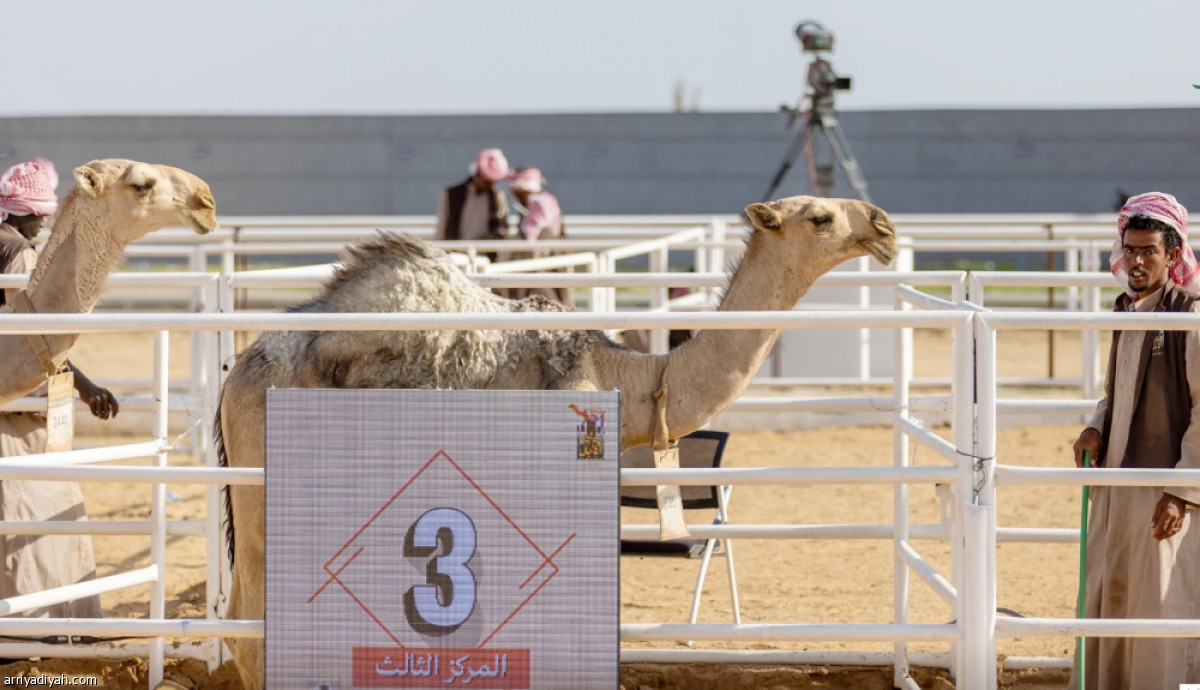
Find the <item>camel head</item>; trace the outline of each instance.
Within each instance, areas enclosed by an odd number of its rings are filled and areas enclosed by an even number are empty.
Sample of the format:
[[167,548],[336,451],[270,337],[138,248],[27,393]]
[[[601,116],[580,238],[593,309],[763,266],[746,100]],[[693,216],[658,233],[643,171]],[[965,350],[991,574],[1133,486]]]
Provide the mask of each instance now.
[[821,273],[846,260],[869,254],[885,265],[890,264],[898,252],[894,227],[884,210],[872,204],[858,200],[797,196],[764,203],[755,203],[746,207],[745,213],[754,229],[750,247],[771,252],[788,265],[810,265]]
[[200,235],[208,233],[217,228],[215,201],[208,185],[198,177],[179,168],[119,159],[94,160],[74,169],[77,186],[66,203],[86,207],[75,209],[88,217],[110,219],[115,241],[122,246],[157,229],[173,225],[187,225]]

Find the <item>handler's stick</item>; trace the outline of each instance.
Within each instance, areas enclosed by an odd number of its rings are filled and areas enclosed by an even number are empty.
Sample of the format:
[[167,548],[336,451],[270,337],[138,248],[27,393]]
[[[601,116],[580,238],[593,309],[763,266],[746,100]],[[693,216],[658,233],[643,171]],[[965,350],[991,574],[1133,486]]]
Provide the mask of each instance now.
[[[1082,501],[1080,535],[1079,564],[1079,584],[1077,604],[1077,618],[1083,618],[1085,614],[1086,590],[1086,552],[1090,491],[1090,486],[1085,484],[1082,488]],[[1081,636],[1076,638],[1076,674],[1078,690],[1085,690],[1085,637]],[[1090,468],[1090,454],[1086,449],[1083,453],[1083,468]]]

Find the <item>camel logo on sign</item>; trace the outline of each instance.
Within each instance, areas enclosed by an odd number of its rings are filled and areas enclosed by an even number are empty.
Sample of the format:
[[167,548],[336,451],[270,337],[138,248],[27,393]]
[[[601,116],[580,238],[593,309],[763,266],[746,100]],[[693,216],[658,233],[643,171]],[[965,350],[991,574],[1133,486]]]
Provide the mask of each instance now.
[[577,459],[586,460],[596,460],[603,459],[605,452],[604,437],[605,425],[605,410],[597,408],[589,408],[582,410],[574,404],[570,404],[569,408],[581,418],[577,425]]

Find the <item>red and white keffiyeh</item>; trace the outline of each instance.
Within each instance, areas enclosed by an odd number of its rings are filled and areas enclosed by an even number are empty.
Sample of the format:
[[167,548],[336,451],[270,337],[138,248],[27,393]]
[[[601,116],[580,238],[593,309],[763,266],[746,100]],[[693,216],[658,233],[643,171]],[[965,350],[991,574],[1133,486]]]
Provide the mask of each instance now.
[[1124,264],[1123,239],[1125,230],[1132,217],[1141,215],[1166,223],[1178,232],[1181,242],[1179,259],[1168,269],[1171,280],[1189,293],[1200,295],[1200,267],[1194,254],[1188,243],[1188,212],[1172,195],[1159,192],[1149,192],[1129,198],[1119,212],[1117,223],[1118,237],[1114,242],[1109,268],[1127,294],[1137,296],[1129,287],[1128,277]]
[[32,161],[16,164],[0,175],[0,221],[4,220],[10,215],[32,215],[45,216],[54,214],[58,206],[56,191],[58,183],[58,176],[54,166],[49,160],[38,158]]
[[535,167],[527,167],[525,168],[518,168],[509,174],[507,180],[508,185],[511,189],[521,191],[532,193],[543,192],[545,181],[539,169]]
[[498,147],[480,150],[470,167],[470,174],[474,175],[477,173],[490,182],[497,182],[505,178],[509,173],[509,164],[502,151]]
[[520,229],[524,237],[528,240],[537,240],[544,229],[555,227],[560,221],[562,214],[556,197],[547,192],[539,192],[530,196],[528,200],[527,211],[520,224]]
[[54,192],[59,185],[59,175],[54,168],[54,163],[48,161],[44,158],[34,158],[34,160],[8,168],[0,178],[0,221],[4,221],[10,214],[14,216],[52,216],[59,207],[59,196]]

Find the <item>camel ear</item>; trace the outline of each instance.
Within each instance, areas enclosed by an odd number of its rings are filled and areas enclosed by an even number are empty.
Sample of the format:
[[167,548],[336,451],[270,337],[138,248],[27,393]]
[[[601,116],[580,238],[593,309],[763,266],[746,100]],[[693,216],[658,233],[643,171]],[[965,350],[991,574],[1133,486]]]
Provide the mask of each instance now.
[[761,203],[755,203],[745,207],[745,213],[748,218],[754,227],[762,230],[779,231],[782,225],[782,218],[779,213],[765,204]]
[[104,190],[104,181],[98,170],[85,165],[76,168],[73,173],[78,187],[84,190],[87,194],[93,198],[97,198]]

